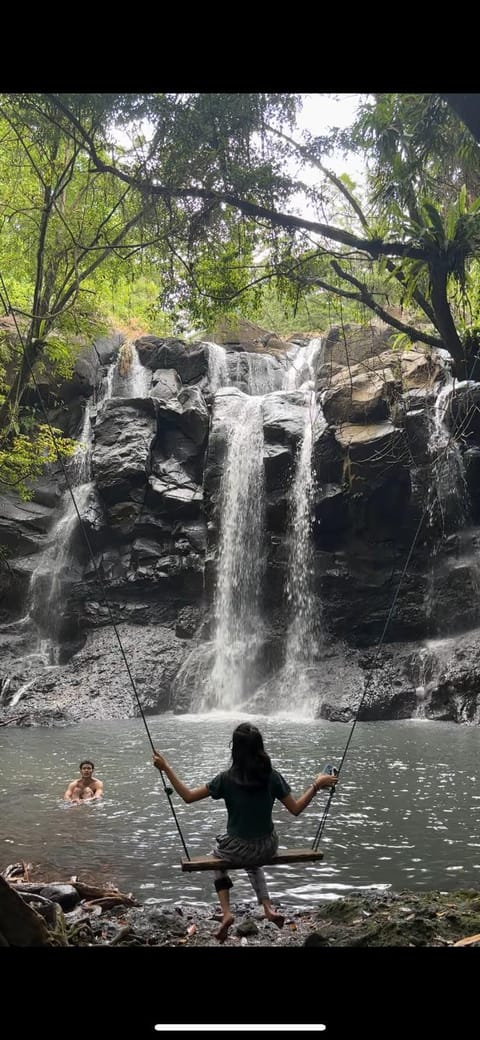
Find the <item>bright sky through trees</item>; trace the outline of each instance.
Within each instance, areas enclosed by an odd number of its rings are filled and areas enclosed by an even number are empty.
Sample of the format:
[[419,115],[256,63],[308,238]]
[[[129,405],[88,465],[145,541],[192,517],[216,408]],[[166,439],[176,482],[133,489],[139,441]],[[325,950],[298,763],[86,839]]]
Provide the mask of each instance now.
[[[334,127],[344,129],[353,123],[360,99],[364,95],[344,93],[342,94],[314,94],[304,95],[302,110],[298,116],[297,123],[299,129],[306,129],[315,135],[325,135]],[[363,157],[350,155],[345,157],[339,153],[325,160],[325,165],[338,175],[346,172],[356,181],[361,178],[364,168]]]

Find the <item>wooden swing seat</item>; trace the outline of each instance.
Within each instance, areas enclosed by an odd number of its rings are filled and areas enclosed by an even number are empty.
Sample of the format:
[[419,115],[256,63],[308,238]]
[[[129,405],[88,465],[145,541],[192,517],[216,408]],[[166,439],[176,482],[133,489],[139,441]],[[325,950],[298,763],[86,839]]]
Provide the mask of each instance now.
[[[181,863],[181,868],[183,872],[202,871],[224,869],[246,869],[244,865],[231,863],[221,858],[211,855],[206,856],[197,856],[190,859],[182,858]],[[264,865],[268,866],[280,864],[299,863],[313,861],[318,861],[323,859],[323,852],[315,851],[310,848],[304,848],[302,849],[282,849],[270,860]]]

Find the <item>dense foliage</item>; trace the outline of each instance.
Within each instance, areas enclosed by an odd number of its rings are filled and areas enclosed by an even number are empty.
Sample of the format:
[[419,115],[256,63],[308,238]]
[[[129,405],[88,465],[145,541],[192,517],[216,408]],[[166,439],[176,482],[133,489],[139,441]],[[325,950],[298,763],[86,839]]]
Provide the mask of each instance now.
[[[221,312],[255,316],[278,332],[302,328],[321,330],[336,320],[364,320],[372,314],[391,325],[398,342],[418,340],[450,349],[460,374],[467,373],[479,339],[480,164],[478,142],[443,96],[428,94],[364,94],[356,121],[348,131],[321,137],[295,128],[301,96],[288,94],[150,94],[9,94],[0,96],[0,282],[3,307],[18,327],[0,346],[0,480],[27,493],[26,474],[33,475],[26,442],[37,460],[49,458],[41,417],[25,407],[25,389],[42,367],[64,378],[72,370],[79,342],[88,341],[109,323],[168,334],[173,329],[209,328]],[[362,153],[368,173],[360,191],[347,177],[336,177],[328,170],[328,155],[338,146]]]

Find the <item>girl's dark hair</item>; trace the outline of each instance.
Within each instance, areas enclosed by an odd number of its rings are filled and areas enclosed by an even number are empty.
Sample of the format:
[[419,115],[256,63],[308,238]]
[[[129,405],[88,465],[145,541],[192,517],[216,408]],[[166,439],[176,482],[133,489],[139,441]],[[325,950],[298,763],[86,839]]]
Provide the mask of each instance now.
[[238,782],[257,786],[266,784],[271,773],[272,769],[271,761],[264,748],[262,735],[256,726],[249,723],[242,723],[233,731],[232,744],[232,764],[229,772],[232,778]]

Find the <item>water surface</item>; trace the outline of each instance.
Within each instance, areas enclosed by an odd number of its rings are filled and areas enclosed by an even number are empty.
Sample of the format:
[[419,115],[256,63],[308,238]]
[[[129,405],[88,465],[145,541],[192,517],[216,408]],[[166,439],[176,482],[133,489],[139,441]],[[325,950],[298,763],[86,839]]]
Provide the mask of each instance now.
[[[74,873],[87,880],[111,881],[142,900],[212,902],[212,874],[182,874],[179,865],[183,850],[159,774],[151,765],[151,750],[141,719],[79,724],[64,728],[0,729],[0,867],[23,858],[62,878]],[[387,888],[421,890],[478,887],[480,865],[478,729],[431,722],[410,721],[357,724],[321,843],[325,856],[321,863],[284,865],[267,871],[272,897],[301,906],[340,896],[348,891]],[[229,740],[234,726],[246,716],[220,714],[204,716],[159,716],[147,719],[154,743],[165,753],[182,778],[193,786],[206,782],[229,764]],[[255,717],[275,766],[283,773],[297,796],[326,762],[339,762],[349,731],[345,725],[327,722]],[[178,819],[191,855],[211,852],[216,834],[225,829],[225,805],[209,799],[187,806],[173,793]],[[282,847],[311,846],[327,795],[320,793],[298,819],[293,817],[277,802],[273,812]],[[70,807],[61,799],[82,758],[92,758],[105,785],[104,802]],[[236,898],[251,898],[252,892],[244,871],[234,872]]]

